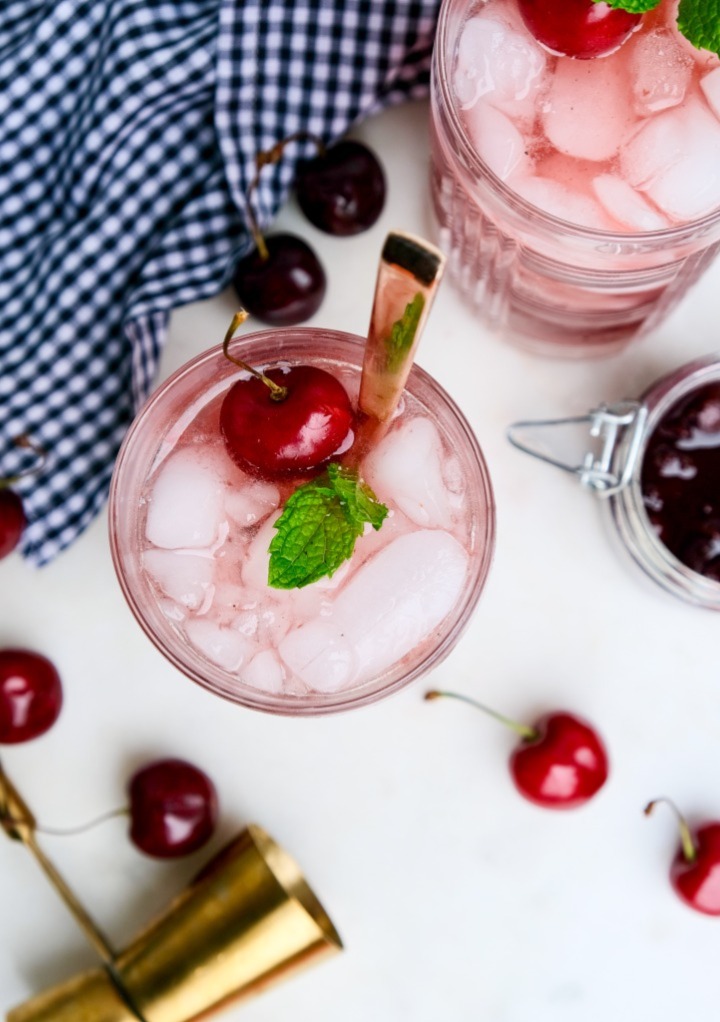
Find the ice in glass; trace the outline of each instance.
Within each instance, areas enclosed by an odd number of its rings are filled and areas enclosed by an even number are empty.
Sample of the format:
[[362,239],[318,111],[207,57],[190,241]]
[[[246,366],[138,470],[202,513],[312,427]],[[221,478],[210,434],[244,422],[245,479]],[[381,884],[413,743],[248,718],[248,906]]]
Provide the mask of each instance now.
[[445,0],[438,27],[432,82],[432,197],[442,245],[450,255],[450,273],[487,322],[526,346],[551,354],[596,354],[614,351],[658,324],[715,256],[720,236],[720,58],[695,48],[677,31],[677,2],[668,0],[646,15],[615,52],[589,59],[555,55],[537,41],[522,18],[518,0]]
[[[479,596],[490,563],[494,533],[493,497],[484,460],[471,428],[447,394],[425,372],[414,366],[396,414],[362,463],[362,477],[389,511],[379,530],[367,524],[350,558],[330,576],[299,588],[281,589],[268,586],[269,547],[282,506],[307,477],[287,475],[268,480],[241,469],[228,454],[219,428],[221,404],[232,383],[245,374],[215,348],[184,367],[160,388],[130,431],[118,460],[111,497],[111,543],[121,585],[138,620],[159,648],[190,677],[227,698],[258,708],[291,714],[320,713],[364,703],[401,686],[438,662],[454,646]],[[356,407],[365,341],[347,334],[316,329],[292,328],[255,333],[233,343],[232,352],[257,367],[305,364],[323,367],[339,380]]]

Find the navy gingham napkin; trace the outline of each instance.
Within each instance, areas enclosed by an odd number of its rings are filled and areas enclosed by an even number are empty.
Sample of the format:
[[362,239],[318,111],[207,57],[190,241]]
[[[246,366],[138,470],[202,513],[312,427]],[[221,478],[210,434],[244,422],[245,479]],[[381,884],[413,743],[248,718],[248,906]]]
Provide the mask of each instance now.
[[[388,105],[426,95],[438,1],[307,0],[0,0],[0,476],[14,473],[28,456],[13,447],[13,438],[25,433],[49,452],[46,470],[19,485],[29,520],[20,549],[33,564],[45,564],[77,537],[104,504],[116,453],[129,422],[152,388],[171,308],[214,295],[229,282],[234,262],[251,247],[243,208],[257,153],[296,131],[308,131],[332,142],[360,119]],[[264,171],[254,200],[261,225],[271,221],[293,182],[295,160],[315,154],[310,143],[298,143],[281,163]]]

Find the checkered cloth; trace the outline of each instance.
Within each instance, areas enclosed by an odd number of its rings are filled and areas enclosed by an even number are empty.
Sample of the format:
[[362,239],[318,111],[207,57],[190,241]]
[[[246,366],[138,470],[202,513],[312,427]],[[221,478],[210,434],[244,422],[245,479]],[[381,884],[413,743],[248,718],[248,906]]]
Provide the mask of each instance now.
[[[0,0],[0,475],[12,475],[29,455],[13,447],[12,439],[25,432],[50,453],[45,472],[19,485],[29,520],[20,549],[34,564],[46,563],[77,536],[104,504],[116,451],[131,418],[152,387],[171,308],[214,295],[229,282],[234,262],[251,247],[243,207],[257,152],[300,129],[332,142],[360,119],[392,103],[426,94],[438,0]],[[255,202],[260,224],[269,224],[292,184],[295,160],[315,154],[312,145],[295,143],[281,163],[264,170]]]

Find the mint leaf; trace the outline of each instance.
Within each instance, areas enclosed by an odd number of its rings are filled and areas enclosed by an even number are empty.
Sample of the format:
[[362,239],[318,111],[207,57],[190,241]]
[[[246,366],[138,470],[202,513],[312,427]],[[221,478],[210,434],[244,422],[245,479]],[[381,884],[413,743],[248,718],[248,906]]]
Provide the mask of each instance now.
[[611,7],[617,9],[621,9],[630,13],[641,14],[654,9],[661,3],[661,0],[594,0],[594,2],[605,2]]
[[339,566],[352,555],[356,540],[363,532],[366,521],[378,530],[388,512],[387,507],[378,501],[371,488],[360,480],[356,471],[332,463],[322,476],[301,486],[291,495],[275,525],[277,533],[271,541],[268,583],[273,588],[286,589],[301,588],[326,576],[332,576]]
[[392,325],[390,335],[385,342],[387,357],[387,368],[391,371],[397,370],[402,364],[413,343],[419,322],[425,303],[425,297],[419,291],[407,305],[401,318]]
[[720,0],[681,0],[678,13],[678,26],[683,35],[698,49],[705,49],[713,52],[720,56]]

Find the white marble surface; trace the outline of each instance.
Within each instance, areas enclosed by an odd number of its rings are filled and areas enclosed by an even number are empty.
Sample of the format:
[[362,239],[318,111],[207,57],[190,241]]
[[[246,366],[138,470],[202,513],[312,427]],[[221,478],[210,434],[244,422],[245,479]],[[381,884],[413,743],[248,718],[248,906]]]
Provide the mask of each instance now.
[[[720,920],[697,915],[675,900],[666,876],[677,838],[669,812],[646,820],[641,808],[652,796],[669,795],[695,820],[720,816],[720,680],[717,669],[718,617],[675,600],[651,585],[611,541],[599,506],[569,478],[516,452],[504,440],[505,425],[518,418],[582,412],[602,400],[636,395],[663,372],[716,348],[718,263],[659,332],[612,360],[574,363],[540,360],[500,343],[475,322],[448,281],[442,287],[417,359],[452,392],[475,428],[489,463],[497,500],[497,550],[489,582],[467,634],[431,680],[434,686],[458,687],[523,720],[560,705],[592,718],[607,740],[612,776],[597,799],[579,811],[559,815],[533,807],[515,794],[505,765],[514,738],[502,728],[458,704],[423,703],[423,682],[367,709],[318,720],[279,719],[231,706],[195,687],[159,656],[132,619],[112,573],[104,515],[53,565],[35,572],[14,555],[0,565],[0,643],[40,649],[57,662],[67,698],[56,727],[35,742],[3,749],[3,764],[47,826],[71,825],[122,803],[125,778],[137,764],[161,755],[177,753],[202,765],[217,781],[223,823],[213,849],[248,821],[259,822],[298,859],[345,940],[345,953],[219,1016],[230,1022],[477,1022],[594,1022],[691,1018],[716,1003]],[[357,132],[375,147],[387,168],[390,200],[378,225],[357,239],[331,239],[306,226],[292,207],[282,212],[280,223],[314,242],[329,271],[329,292],[315,323],[362,333],[366,329],[379,250],[389,228],[428,233],[426,106],[391,110]],[[0,1009],[94,962],[93,954],[23,848],[0,839]],[[42,839],[45,847],[115,943],[121,944],[180,887],[209,853],[170,866],[145,859],[128,844],[120,819],[78,837]],[[176,312],[162,375],[222,337],[235,303],[229,291],[210,302]]]

